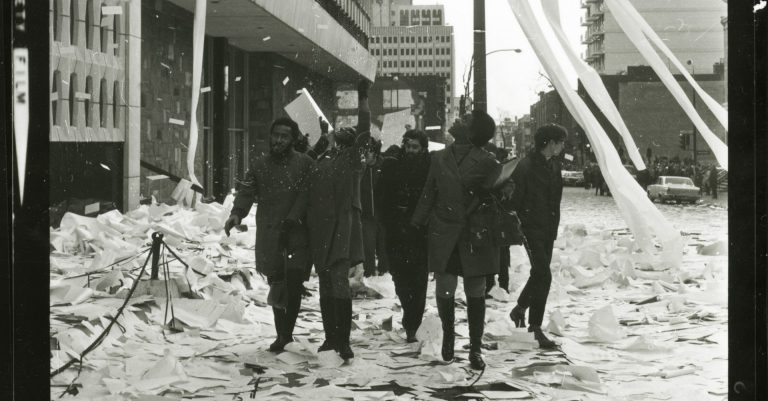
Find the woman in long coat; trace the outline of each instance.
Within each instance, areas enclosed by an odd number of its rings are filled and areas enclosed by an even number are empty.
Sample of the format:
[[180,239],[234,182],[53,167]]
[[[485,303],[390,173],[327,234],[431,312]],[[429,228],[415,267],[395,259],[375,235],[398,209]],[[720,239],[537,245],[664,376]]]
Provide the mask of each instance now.
[[321,314],[326,338],[319,351],[336,350],[345,361],[354,357],[350,344],[352,305],[348,276],[349,269],[364,261],[360,192],[360,183],[364,167],[361,156],[361,148],[370,136],[370,113],[367,102],[368,81],[362,81],[358,86],[359,113],[357,129],[347,127],[337,130],[329,139],[334,147],[318,157],[315,172],[310,184],[310,198],[307,212],[312,260],[319,277]]
[[413,224],[420,226],[428,224],[428,269],[436,275],[436,300],[443,330],[442,358],[447,361],[452,360],[454,351],[454,297],[458,275],[463,276],[467,305],[470,340],[470,350],[469,359],[473,369],[483,369],[485,365],[481,351],[485,312],[485,276],[497,273],[499,269],[499,248],[489,241],[487,245],[473,245],[470,241],[470,234],[467,223],[468,218],[482,197],[488,194],[500,172],[500,165],[491,154],[480,148],[494,135],[495,122],[484,111],[474,110],[471,116],[455,123],[449,132],[456,138],[455,142],[433,155],[425,187],[412,219]]

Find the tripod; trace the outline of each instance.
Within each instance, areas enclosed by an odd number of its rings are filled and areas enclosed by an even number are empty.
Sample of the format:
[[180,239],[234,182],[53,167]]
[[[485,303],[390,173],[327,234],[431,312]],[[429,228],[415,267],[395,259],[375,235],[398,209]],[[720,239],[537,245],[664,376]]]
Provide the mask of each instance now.
[[[75,393],[74,386],[75,382],[79,376],[82,369],[82,362],[86,355],[95,349],[101,344],[115,324],[121,327],[117,321],[132,297],[140,283],[151,256],[152,264],[150,268],[150,287],[159,281],[160,261],[160,257],[163,257],[164,288],[166,297],[166,310],[163,324],[171,330],[177,332],[182,330],[181,327],[177,327],[172,302],[171,304],[172,292],[168,284],[168,280],[170,277],[170,272],[164,252],[166,250],[172,254],[176,259],[184,265],[186,269],[190,268],[163,240],[164,235],[160,232],[156,232],[151,235],[152,240],[152,244],[148,255],[140,271],[126,297],[125,300],[107,326],[97,338],[85,349],[81,353],[78,358],[73,358],[50,374],[51,379],[52,378],[64,371],[74,364],[79,362],[79,366],[77,375],[69,386],[63,391],[62,396],[67,393]],[[168,324],[168,317],[169,305],[171,313],[171,320]]]

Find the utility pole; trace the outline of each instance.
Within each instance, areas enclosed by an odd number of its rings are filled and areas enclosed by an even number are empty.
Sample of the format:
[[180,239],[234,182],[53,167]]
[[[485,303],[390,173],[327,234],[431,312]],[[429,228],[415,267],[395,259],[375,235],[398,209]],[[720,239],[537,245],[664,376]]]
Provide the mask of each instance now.
[[485,31],[485,7],[484,0],[474,0],[474,76],[474,86],[473,107],[483,111],[487,111],[486,71],[486,54]]
[[[697,130],[695,124],[693,124],[692,135],[693,160],[694,167],[697,163]],[[695,111],[696,108],[696,94],[695,89],[693,85],[691,85],[692,97],[692,104]],[[690,65],[692,70],[691,75],[695,81],[695,66],[691,60],[687,60],[687,64]]]

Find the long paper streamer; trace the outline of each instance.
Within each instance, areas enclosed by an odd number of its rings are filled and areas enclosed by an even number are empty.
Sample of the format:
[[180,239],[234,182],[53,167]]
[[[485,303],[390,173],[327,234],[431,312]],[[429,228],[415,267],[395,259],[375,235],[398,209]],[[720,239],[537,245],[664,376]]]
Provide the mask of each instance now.
[[542,4],[549,23],[552,27],[557,38],[587,91],[594,102],[622,137],[628,155],[638,170],[645,170],[646,166],[638,149],[626,125],[597,72],[580,58],[569,44],[560,22],[559,1],[544,1]]
[[662,262],[673,268],[679,268],[682,257],[682,243],[679,233],[664,217],[649,200],[644,191],[622,165],[619,156],[602,127],[583,101],[568,85],[567,77],[553,51],[552,47],[556,43],[551,43],[544,35],[540,23],[534,14],[528,0],[507,0],[510,6],[533,49],[568,109],[584,130],[593,147],[598,163],[620,212],[635,238],[635,244],[650,255],[654,252],[653,235],[662,243]]
[[676,100],[682,107],[711,149],[721,167],[728,170],[728,154],[727,146],[709,128],[697,112],[679,84],[666,67],[659,55],[655,52],[640,28],[634,20],[622,6],[614,0],[607,0],[612,13],[619,25],[644,57]]
[[187,159],[187,168],[191,182],[202,187],[195,175],[195,158],[198,140],[197,109],[200,91],[202,68],[203,49],[204,43],[206,12],[206,0],[196,0],[193,28],[193,63],[192,92],[190,122],[190,129]]
[[642,16],[632,5],[628,0],[617,0],[616,5],[623,8],[625,12],[633,18],[647,38],[665,55],[693,87],[698,95],[709,108],[724,128],[728,129],[728,113],[726,109],[701,88],[697,82],[693,79],[686,69],[664,42],[656,33]]

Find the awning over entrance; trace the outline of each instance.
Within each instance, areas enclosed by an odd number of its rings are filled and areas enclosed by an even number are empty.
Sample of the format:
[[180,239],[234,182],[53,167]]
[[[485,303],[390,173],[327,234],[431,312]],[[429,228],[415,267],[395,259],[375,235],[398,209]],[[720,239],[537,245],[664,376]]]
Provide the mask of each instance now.
[[[375,79],[376,59],[370,55],[367,49],[343,28],[341,24],[313,0],[207,0],[206,34],[215,37],[226,37],[232,45],[247,51],[276,53],[332,79],[342,81],[354,81],[361,75],[371,81]],[[169,0],[194,13],[195,0]]]

